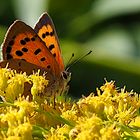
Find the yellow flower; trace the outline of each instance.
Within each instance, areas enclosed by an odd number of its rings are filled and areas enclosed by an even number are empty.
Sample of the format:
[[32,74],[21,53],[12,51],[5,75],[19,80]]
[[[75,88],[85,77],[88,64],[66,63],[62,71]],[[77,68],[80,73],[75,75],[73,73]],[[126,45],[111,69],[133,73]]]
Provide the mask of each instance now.
[[89,95],[89,96],[80,100],[79,100],[77,104],[79,105],[79,109],[84,115],[89,116],[89,117],[93,115],[94,112],[97,116],[99,116],[103,118],[105,117],[104,114],[105,103],[102,99],[100,95],[100,97],[96,96],[95,96],[92,94]]
[[47,140],[64,140],[68,139],[68,132],[70,131],[70,127],[66,125],[65,125],[61,127],[57,126],[57,127],[55,130],[52,126],[51,128],[50,131],[51,132],[46,135],[44,135],[46,139]]
[[[29,121],[29,119],[30,118],[26,117],[27,113],[27,110],[29,110],[29,107],[32,108],[28,105],[32,103],[28,103],[24,101],[24,104],[23,101],[19,102],[21,103],[16,102],[15,105],[14,107],[14,105],[9,107],[6,107],[7,112],[4,112],[4,114],[1,114],[0,119],[1,117],[1,122],[6,125],[2,127],[7,127],[7,132],[1,131],[1,132],[3,135],[3,139],[13,139],[13,138],[17,139],[21,139],[25,140],[23,139],[31,140],[32,138],[32,126]],[[17,105],[17,109],[16,107]],[[26,110],[26,114],[25,112]]]
[[61,116],[64,118],[68,119],[66,120],[76,121],[79,119],[77,118],[81,116],[81,115],[80,111],[78,107],[78,105],[74,104],[70,110],[67,110],[63,111]]
[[20,136],[19,137],[23,140],[32,140],[32,126],[29,121],[24,121],[24,123],[22,124],[17,124],[19,125],[15,128],[13,130],[14,135]]
[[[77,101],[70,101],[64,100],[67,98],[60,98],[56,95],[55,99],[54,96],[48,97],[44,94],[48,84],[48,81],[43,76],[39,76],[39,72],[35,74],[28,76],[24,73],[25,74],[18,74],[14,71],[12,71],[5,69],[0,69],[0,96],[2,96],[6,99],[0,102],[0,139],[9,140],[31,140],[36,138],[39,139],[55,140],[59,139],[66,140],[68,139],[73,140],[86,140],[99,139],[108,140],[112,139],[114,140],[131,138],[136,139],[140,139],[140,119],[139,114],[140,102],[139,97],[136,93],[132,92],[126,92],[125,88],[121,90],[117,90],[113,82],[106,82],[101,88],[97,90],[96,97],[93,92],[87,97],[83,97]],[[33,85],[31,89],[31,93],[33,97],[33,99],[29,97],[21,97],[24,89],[25,84],[27,82]]]
[[11,71],[5,68],[1,68],[0,71],[0,91],[4,91],[6,88],[8,84],[7,82],[11,74]]
[[104,140],[120,140],[120,135],[119,131],[121,131],[115,126],[117,125],[113,124],[109,126],[107,126],[105,127],[100,130],[101,135],[101,139]]
[[140,116],[138,116],[132,120],[129,125],[132,129],[137,130],[137,131],[132,132],[138,137],[136,138],[140,139],[140,131],[139,133],[140,129]]
[[39,106],[40,105],[36,105],[38,104],[34,102],[30,102],[27,100],[23,98],[25,97],[19,97],[18,100],[15,101],[14,104],[16,106],[19,108],[18,111],[18,113],[19,119],[23,119],[24,117],[25,116],[29,116],[27,117],[34,115],[35,114],[35,110],[37,110]]
[[107,82],[102,86],[101,87],[100,89],[103,91],[103,96],[107,96],[106,97],[110,96],[117,95],[117,91],[114,84],[116,82],[113,81],[109,82],[105,81]]
[[128,125],[133,126],[140,127],[140,116],[137,116],[137,117],[132,120],[134,121],[130,121],[132,122]]
[[42,76],[39,76],[39,72],[30,76],[29,77],[31,80],[33,84],[33,86],[31,88],[31,93],[33,96],[33,100],[35,100],[39,102],[39,100],[41,103],[42,101],[42,100],[40,101],[40,99],[42,99],[38,97],[41,96],[45,96],[43,94],[44,90],[48,84],[48,80],[44,79],[46,78]]
[[[17,119],[18,121],[17,117],[18,119],[18,113],[17,109],[15,109],[10,106],[11,107],[8,107],[6,108],[7,112],[6,114],[1,114],[1,121],[3,122],[7,122],[8,126],[12,127],[10,126],[16,126],[17,124]],[[20,121],[20,120],[19,119],[19,121]]]
[[8,80],[8,85],[5,91],[6,91],[5,97],[6,101],[11,102],[13,102],[18,96],[23,94],[24,90],[24,83],[29,81],[27,78],[25,73],[23,74],[16,74]]
[[17,139],[18,140],[18,139],[23,140],[32,140],[32,125],[28,122],[30,121],[25,120],[27,119],[25,118],[23,123],[19,122],[17,122],[15,126],[9,126],[7,133],[4,137],[6,137],[6,139],[10,140],[14,139],[12,140],[16,139],[15,140]]
[[99,139],[101,134],[100,135],[100,130],[103,126],[103,124],[102,120],[95,115],[93,113],[93,116],[89,118],[85,117],[82,117],[78,119],[77,124],[74,129],[78,130],[77,131],[77,135],[76,140],[86,140],[86,139],[90,140],[95,139]]

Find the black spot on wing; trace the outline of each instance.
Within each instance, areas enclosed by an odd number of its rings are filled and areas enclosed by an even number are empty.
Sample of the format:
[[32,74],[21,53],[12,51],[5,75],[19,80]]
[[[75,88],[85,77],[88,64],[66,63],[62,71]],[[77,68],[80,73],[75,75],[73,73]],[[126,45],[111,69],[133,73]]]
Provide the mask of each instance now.
[[35,41],[35,37],[32,37],[31,40],[34,41]]
[[48,32],[45,33],[46,37],[47,36],[51,34]]
[[52,44],[49,46],[49,50],[51,50],[56,47]]
[[26,48],[22,48],[23,53],[24,52],[28,52],[28,49]]
[[39,60],[44,61],[47,59],[44,57],[43,57]]
[[56,57],[56,53],[54,53],[53,56]]
[[41,49],[39,48],[35,50],[34,54],[36,55],[40,53],[41,51]]
[[17,57],[18,56],[22,56],[23,55],[22,51],[18,50],[16,52]]
[[26,43],[26,41],[24,40],[20,40],[21,45],[25,45]]
[[31,41],[30,40],[30,38],[27,37],[23,39],[26,41],[27,42]]
[[42,35],[42,38],[45,38],[46,36],[44,32]]
[[52,34],[48,32],[47,32],[42,34],[42,38],[46,38],[48,36]]
[[53,36],[54,34],[54,29],[51,33],[50,31],[50,36]]

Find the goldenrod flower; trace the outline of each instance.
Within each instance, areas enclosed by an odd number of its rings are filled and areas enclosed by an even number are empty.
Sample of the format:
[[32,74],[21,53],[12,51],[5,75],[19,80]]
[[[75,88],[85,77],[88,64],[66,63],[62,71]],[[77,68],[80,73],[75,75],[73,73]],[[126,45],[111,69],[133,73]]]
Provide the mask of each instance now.
[[[42,76],[39,76],[39,72],[30,76],[29,77],[33,84],[33,86],[31,88],[31,93],[33,96],[33,100],[37,100],[39,102],[39,100],[42,98],[39,98],[39,96],[43,96],[44,89],[45,89],[48,84],[48,80],[44,79],[46,78]],[[43,100],[43,99],[40,101],[41,103]]]
[[11,102],[13,102],[18,96],[23,94],[24,88],[24,83],[29,81],[27,78],[25,73],[23,74],[16,74],[7,81],[8,86],[7,87],[5,91],[6,93],[5,92],[5,97],[6,101]]
[[[32,126],[26,117],[25,116],[23,121],[19,120],[17,120],[15,115],[17,114],[8,113],[10,114],[5,116],[7,117],[4,119],[3,117],[2,121],[7,121],[8,123],[8,128],[7,133],[4,133],[3,138],[3,139],[7,139],[5,140],[10,139],[8,140],[15,139],[19,139],[28,140],[32,140]],[[8,117],[12,118],[13,119],[8,119]],[[13,120],[13,124],[12,122]]]
[[8,80],[11,74],[11,71],[7,70],[9,69],[1,68],[0,71],[0,91],[2,96],[4,96],[4,92],[6,88],[8,85]]
[[19,97],[18,100],[17,99],[14,103],[14,105],[20,109],[18,109],[18,113],[19,119],[25,118],[24,117],[24,116],[28,116],[29,117],[34,115],[35,114],[35,110],[37,110],[39,106],[38,104],[34,102],[30,102],[23,97]]
[[[77,101],[68,101],[60,99],[57,95],[51,97],[45,98],[47,97],[44,92],[47,87],[49,81],[45,79],[45,77],[39,75],[39,72],[35,74],[28,76],[24,73],[22,74],[18,74],[14,71],[6,69],[0,69],[0,96],[2,97],[0,103],[0,139],[9,140],[30,140],[34,139],[59,140],[91,140],[96,139],[100,140],[104,140],[135,139],[140,139],[140,119],[139,114],[140,104],[140,100],[138,95],[132,91],[130,92],[125,91],[125,88],[121,90],[117,90],[115,86],[113,81],[107,82],[99,89],[97,88],[96,97],[93,92],[87,97],[83,97]],[[28,96],[26,97],[22,96],[24,91],[24,87],[26,82],[32,84],[31,91],[33,98],[30,100]]]
[[101,135],[101,139],[104,140],[120,140],[120,136],[121,132],[120,134],[120,129],[115,126],[117,125],[113,124],[111,125],[108,126],[108,125],[101,129],[100,131]]
[[47,135],[45,135],[45,139],[48,140],[64,140],[68,139],[68,134],[70,130],[70,127],[66,125],[65,125],[61,127],[57,126],[57,128],[56,129],[52,128],[50,129],[50,133]]
[[87,117],[80,117],[77,121],[77,125],[75,127],[78,133],[76,139],[77,140],[83,140],[87,139],[89,140],[96,139],[100,138],[100,129],[102,128],[103,124],[102,120],[99,118],[94,114],[89,118]]

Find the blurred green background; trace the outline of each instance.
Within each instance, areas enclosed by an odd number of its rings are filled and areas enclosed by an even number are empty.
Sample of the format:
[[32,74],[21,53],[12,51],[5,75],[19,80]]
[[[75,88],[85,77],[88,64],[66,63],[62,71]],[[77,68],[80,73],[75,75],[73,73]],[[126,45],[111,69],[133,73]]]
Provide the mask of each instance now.
[[37,1],[33,0],[1,0],[0,11],[0,45],[2,42],[5,34],[7,30],[11,23],[16,19],[20,19],[28,24],[33,27],[36,22],[41,14],[45,11],[49,13],[53,20],[59,37],[65,63],[66,65],[73,52],[75,55],[75,59],[86,53],[90,50],[94,52],[76,64],[71,67],[72,77],[70,84],[70,89],[69,94],[78,97],[82,95],[87,95],[91,92],[96,90],[96,87],[100,87],[104,82],[105,77],[108,81],[112,80],[116,80],[116,85],[121,88],[126,85],[126,88],[128,91],[133,90],[139,93],[140,89],[139,83],[140,81],[140,0],[132,0],[134,1],[126,0],[82,0],[72,0],[68,1],[64,0],[41,0]]

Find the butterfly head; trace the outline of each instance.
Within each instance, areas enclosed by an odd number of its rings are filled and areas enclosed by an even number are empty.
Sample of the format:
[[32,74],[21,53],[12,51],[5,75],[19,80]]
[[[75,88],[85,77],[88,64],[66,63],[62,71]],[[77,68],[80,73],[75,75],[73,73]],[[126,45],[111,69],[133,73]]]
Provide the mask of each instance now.
[[62,73],[61,71],[61,75],[62,79],[68,83],[70,81],[71,77],[71,73],[67,71],[63,71]]
[[66,94],[68,92],[69,88],[69,82],[71,78],[71,73],[67,71],[62,71],[64,72],[61,72],[60,84],[59,89],[60,87],[59,94],[59,95]]

